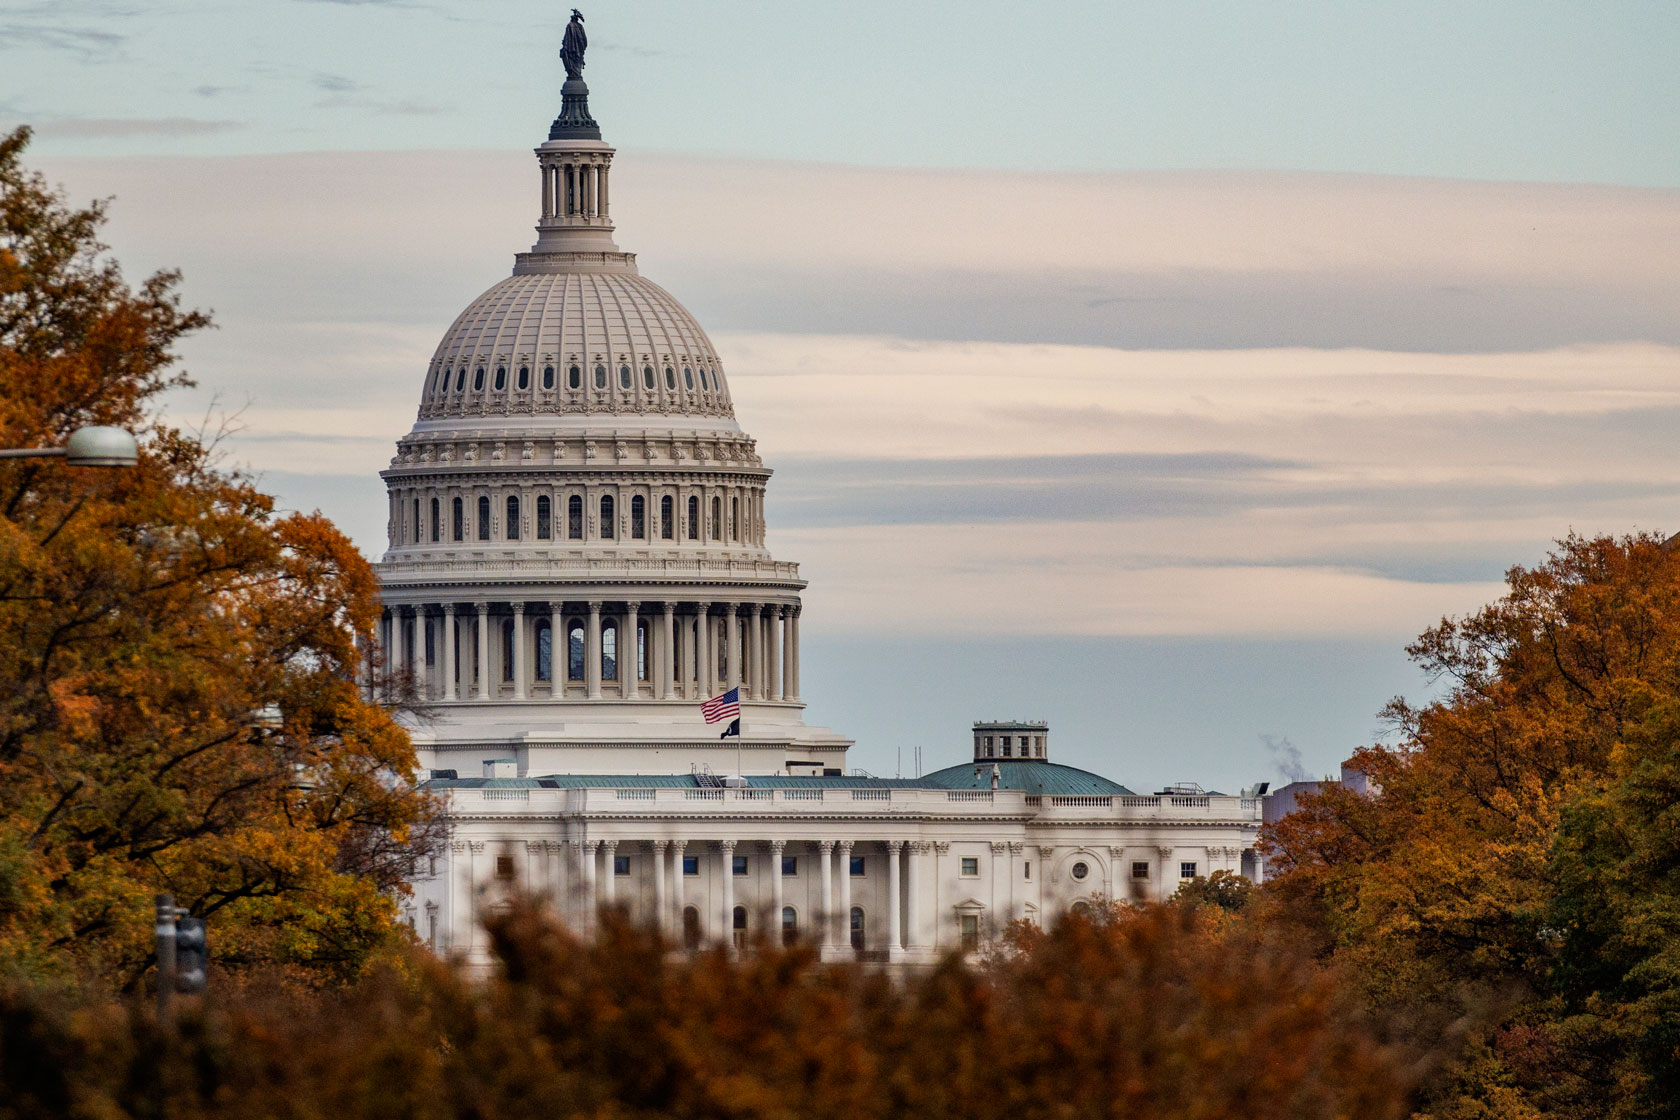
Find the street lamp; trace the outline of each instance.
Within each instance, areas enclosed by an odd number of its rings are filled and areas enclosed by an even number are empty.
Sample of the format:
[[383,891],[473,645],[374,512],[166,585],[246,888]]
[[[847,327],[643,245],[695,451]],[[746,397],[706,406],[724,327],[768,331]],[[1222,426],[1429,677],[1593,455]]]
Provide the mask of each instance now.
[[138,444],[133,434],[121,428],[108,426],[90,426],[77,429],[71,433],[64,447],[50,448],[0,449],[0,458],[63,457],[68,465],[94,467],[134,467],[138,460]]

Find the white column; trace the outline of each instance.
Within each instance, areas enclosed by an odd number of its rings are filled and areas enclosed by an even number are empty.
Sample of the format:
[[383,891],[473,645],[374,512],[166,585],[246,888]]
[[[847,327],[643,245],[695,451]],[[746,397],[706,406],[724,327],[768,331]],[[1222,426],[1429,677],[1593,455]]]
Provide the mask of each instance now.
[[799,615],[802,608],[797,606],[793,608],[788,640],[789,648],[790,681],[785,694],[789,700],[798,700],[800,695]]
[[552,600],[549,604],[551,631],[550,696],[555,697],[564,696],[569,670],[569,638],[565,632],[564,603]]
[[763,607],[757,604],[747,607],[750,630],[750,638],[746,661],[751,696],[755,699],[763,699],[765,695],[763,665]]
[[1170,847],[1158,847],[1160,871],[1157,895],[1158,901],[1166,901],[1176,888],[1171,877],[1171,862],[1174,849]]
[[783,891],[782,858],[785,846],[785,840],[778,839],[769,841],[771,867],[771,940],[776,944],[781,944],[782,932]]
[[[639,649],[637,637],[639,604],[631,600],[627,605],[624,627],[619,639],[618,670],[621,697],[636,698],[639,692],[638,673]],[[651,657],[651,647],[648,652]]]
[[695,626],[696,662],[696,681],[700,699],[708,698],[714,694],[711,672],[714,645],[711,638],[709,603],[698,603]]
[[513,656],[514,699],[519,700],[527,699],[527,672],[528,668],[527,647],[527,632],[524,612],[525,603],[517,600],[513,605]]
[[604,904],[609,905],[614,904],[616,895],[616,874],[614,866],[617,840],[603,840],[601,844],[604,854],[602,871],[604,884],[602,895]]
[[821,954],[825,957],[833,952],[834,942],[835,916],[833,906],[833,865],[832,854],[835,846],[832,840],[821,840],[818,844],[821,867],[822,913],[820,917],[822,928],[819,944]]
[[906,948],[913,951],[926,948],[925,932],[922,928],[923,902],[921,895],[921,867],[924,855],[928,849],[927,843],[918,841],[906,844],[907,896],[907,925]]
[[416,605],[413,609],[413,620],[411,670],[413,676],[415,697],[419,700],[426,700],[429,696],[425,650],[425,640],[426,614],[424,605]]
[[477,617],[476,641],[478,677],[477,686],[477,695],[479,700],[488,700],[490,696],[490,671],[489,660],[488,617],[489,603],[477,603],[476,607]]
[[736,841],[719,841],[722,876],[721,904],[722,922],[721,930],[723,942],[731,954],[735,953],[733,930],[734,891],[733,884],[733,855]]
[[444,604],[441,641],[443,697],[444,701],[454,701],[457,697],[456,638],[456,606],[453,602]]
[[602,695],[601,601],[588,602],[588,618],[585,645],[585,672],[588,698],[593,699],[600,699]]
[[793,652],[793,633],[794,615],[792,606],[784,610],[782,633],[782,654],[780,670],[783,679],[781,689],[782,696],[789,701],[797,698],[794,685]]
[[776,606],[769,609],[767,616],[767,650],[765,658],[765,675],[767,679],[767,698],[772,701],[779,701],[782,697],[782,676],[780,636],[783,614],[782,607]]
[[597,878],[597,841],[587,841],[582,844],[583,864],[583,906],[584,920],[582,928],[586,930],[593,928],[599,904]]
[[851,945],[850,934],[851,893],[850,880],[850,866],[853,843],[848,840],[841,840],[836,846],[836,856],[838,863],[837,873],[839,877],[839,906],[840,938],[839,945],[842,957],[848,959]]
[[719,691],[741,684],[741,639],[740,618],[737,605],[731,603],[724,606],[725,615],[724,620],[726,631],[726,679],[722,683],[725,687]]
[[656,931],[664,933],[667,917],[665,878],[666,873],[665,854],[670,842],[664,840],[654,840],[651,844],[653,856],[654,894],[654,903],[652,925]]
[[672,928],[674,937],[680,945],[684,930],[683,917],[685,907],[684,894],[684,871],[683,864],[687,841],[683,839],[677,839],[671,842],[672,910]]
[[888,876],[888,951],[892,958],[901,957],[903,952],[900,892],[900,863],[904,842],[895,840],[887,842]]
[[659,680],[656,694],[661,699],[668,699],[672,697],[676,678],[675,667],[674,635],[675,619],[675,604],[666,601],[663,605],[663,624],[660,630]]

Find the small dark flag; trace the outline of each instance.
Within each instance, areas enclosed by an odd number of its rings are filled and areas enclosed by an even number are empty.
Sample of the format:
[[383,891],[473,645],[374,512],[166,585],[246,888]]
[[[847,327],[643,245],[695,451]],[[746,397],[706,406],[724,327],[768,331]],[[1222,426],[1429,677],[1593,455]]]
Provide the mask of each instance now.
[[740,721],[738,717],[730,723],[726,729],[720,736],[720,740],[731,737],[739,738],[741,734],[740,727]]

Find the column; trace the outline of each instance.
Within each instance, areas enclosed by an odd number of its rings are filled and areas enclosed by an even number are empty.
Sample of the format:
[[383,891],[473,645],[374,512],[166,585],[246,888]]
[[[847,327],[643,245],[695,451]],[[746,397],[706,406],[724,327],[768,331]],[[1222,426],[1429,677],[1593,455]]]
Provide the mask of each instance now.
[[455,701],[457,696],[456,637],[457,633],[456,620],[456,606],[453,602],[444,604],[441,641],[443,697],[444,701]]
[[524,612],[525,603],[517,600],[513,605],[513,660],[514,696],[517,701],[527,699],[527,637]]
[[696,685],[699,694],[697,699],[709,698],[713,693],[711,673],[712,652],[715,647],[710,639],[710,630],[709,603],[698,603],[695,626],[696,662]]
[[796,698],[794,683],[793,654],[793,633],[794,615],[792,606],[784,610],[783,618],[781,674],[783,678],[782,687],[782,695],[785,699],[792,700]]
[[776,701],[782,700],[782,676],[780,643],[779,639],[783,615],[783,609],[779,606],[768,608],[767,619],[767,650],[765,658],[767,693],[767,700]]
[[569,638],[565,631],[564,602],[551,601],[549,605],[551,631],[550,695],[557,698],[564,695],[569,673]]
[[853,843],[848,840],[841,840],[836,844],[840,892],[839,897],[840,948],[844,957],[848,954],[851,946],[850,931],[851,896],[850,877],[850,866]]
[[683,916],[685,907],[684,894],[685,889],[683,865],[687,841],[683,839],[676,839],[671,842],[672,927],[675,938],[680,945],[684,930]]
[[818,841],[819,856],[821,865],[822,910],[821,918],[822,930],[819,945],[821,954],[826,957],[833,951],[834,945],[835,914],[833,907],[833,864],[832,855],[835,845],[831,840]]
[[736,841],[720,841],[719,845],[722,871],[721,910],[722,916],[721,935],[723,943],[732,955],[734,954],[733,919],[734,902],[733,875],[733,855]]
[[417,604],[413,609],[413,618],[411,670],[413,677],[415,698],[422,701],[428,698],[429,692],[427,685],[427,666],[425,654],[426,620],[425,606]]
[[601,601],[590,601],[588,605],[588,617],[585,646],[585,672],[588,699],[598,699],[602,698]]
[[601,844],[604,854],[602,875],[604,880],[602,895],[602,902],[608,906],[615,904],[616,888],[615,856],[617,840],[603,840]]
[[802,608],[796,605],[793,609],[788,641],[789,647],[789,662],[791,669],[791,678],[786,690],[787,699],[798,700],[800,696],[799,617]]
[[906,948],[913,951],[923,949],[927,943],[922,924],[924,909],[921,893],[921,873],[924,854],[928,851],[929,844],[918,841],[906,844],[907,898],[907,925]]
[[402,607],[394,606],[389,609],[388,638],[385,644],[387,677],[392,680],[394,686],[402,671],[405,652]]
[[665,854],[670,842],[663,840],[653,840],[651,846],[653,855],[654,897],[653,915],[651,924],[656,931],[663,933],[667,923],[665,877],[666,873]]
[[887,947],[891,958],[896,959],[903,955],[900,886],[900,863],[904,842],[895,840],[887,842],[888,864],[888,936]]
[[1160,869],[1157,897],[1158,901],[1166,901],[1174,890],[1171,863],[1174,848],[1162,846],[1157,849],[1159,857]]
[[584,920],[582,928],[587,930],[593,927],[599,905],[597,889],[597,841],[587,841],[582,844],[583,865],[583,904]]
[[638,672],[639,665],[638,624],[639,603],[632,601],[627,604],[624,627],[620,637],[619,666],[619,680],[621,696],[625,698],[635,698],[639,695]]
[[668,699],[672,697],[676,678],[675,667],[674,633],[675,621],[675,604],[671,602],[663,602],[663,622],[659,636],[660,646],[658,686],[655,694],[661,699]]
[[762,628],[761,605],[753,604],[745,607],[748,635],[744,667],[743,680],[749,696],[754,699],[763,699],[762,674]]
[[778,839],[769,841],[771,868],[771,938],[776,945],[781,943],[782,934],[783,888],[782,861],[785,845],[785,840]]
[[477,617],[476,641],[477,659],[477,697],[481,700],[488,700],[490,696],[489,685],[490,676],[489,657],[488,617],[489,603],[477,603],[476,607]]
[[724,618],[726,649],[726,680],[719,682],[725,686],[721,691],[738,686],[741,682],[741,639],[740,620],[737,604],[724,604]]

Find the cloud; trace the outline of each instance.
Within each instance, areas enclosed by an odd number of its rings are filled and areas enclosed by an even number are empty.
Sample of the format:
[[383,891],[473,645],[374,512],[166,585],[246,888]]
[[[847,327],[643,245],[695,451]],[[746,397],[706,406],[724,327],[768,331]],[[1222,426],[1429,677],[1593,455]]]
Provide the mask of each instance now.
[[37,128],[44,139],[70,138],[87,139],[113,139],[149,136],[194,136],[239,130],[247,127],[245,122],[230,120],[211,120],[177,117],[163,118],[61,118],[42,121]]
[[206,98],[216,98],[230,93],[242,91],[243,87],[219,85],[201,85],[194,88],[192,92],[198,96]]
[[0,51],[24,48],[61,51],[79,56],[84,60],[104,59],[115,55],[128,40],[128,36],[106,30],[60,24],[37,24],[8,22],[0,24]]
[[317,88],[331,92],[350,92],[362,88],[360,84],[349,78],[340,75],[321,73],[313,76],[311,82]]

